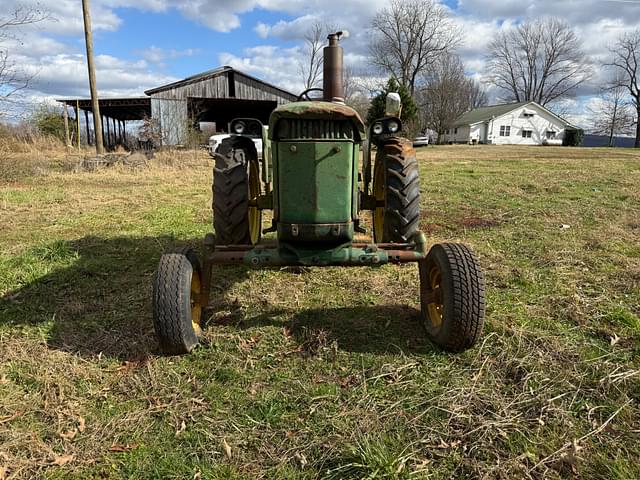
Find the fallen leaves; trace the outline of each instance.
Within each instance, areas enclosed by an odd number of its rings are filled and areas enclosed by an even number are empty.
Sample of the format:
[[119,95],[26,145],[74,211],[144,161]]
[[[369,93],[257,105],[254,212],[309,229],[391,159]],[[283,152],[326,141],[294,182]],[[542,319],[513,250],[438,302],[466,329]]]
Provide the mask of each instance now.
[[116,453],[122,453],[130,451],[136,449],[138,446],[138,444],[113,444],[108,450],[109,452]]
[[54,457],[50,465],[59,466],[63,466],[73,461],[75,457],[74,455],[70,454],[66,454],[62,455],[54,455]]
[[225,454],[229,460],[232,458],[232,451],[230,446],[227,442],[225,438],[223,438],[222,441],[223,446]]
[[59,435],[63,440],[69,441],[73,440],[76,436],[78,432],[78,428],[74,428],[66,432],[60,432]]

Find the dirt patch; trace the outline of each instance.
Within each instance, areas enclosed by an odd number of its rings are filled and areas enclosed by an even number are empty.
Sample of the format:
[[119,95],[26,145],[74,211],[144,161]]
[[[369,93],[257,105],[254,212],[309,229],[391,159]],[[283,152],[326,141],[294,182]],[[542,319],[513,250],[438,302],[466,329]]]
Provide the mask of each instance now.
[[465,217],[457,222],[460,226],[471,229],[482,228],[490,228],[495,227],[503,223],[499,220],[487,218],[471,217]]

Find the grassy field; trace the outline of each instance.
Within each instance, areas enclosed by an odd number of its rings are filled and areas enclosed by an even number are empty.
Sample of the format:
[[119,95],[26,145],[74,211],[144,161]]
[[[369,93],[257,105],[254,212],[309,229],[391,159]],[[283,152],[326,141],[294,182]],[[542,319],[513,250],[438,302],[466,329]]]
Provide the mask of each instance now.
[[418,320],[417,266],[387,266],[376,269],[329,269],[254,271],[242,268],[216,268],[205,345],[189,357],[159,356],[151,322],[151,280],[162,251],[186,244],[197,246],[210,227],[211,163],[205,154],[185,153],[172,160],[155,159],[143,168],[115,167],[94,172],[74,172],[64,155],[50,165],[41,157],[32,168],[27,155],[0,158],[0,357],[0,478],[103,479],[242,479],[569,478],[640,479],[640,153],[633,150],[455,146],[420,149],[423,225],[430,241],[466,241],[478,254],[487,276],[488,309],[484,335],[477,347],[458,356],[440,352],[427,341]]

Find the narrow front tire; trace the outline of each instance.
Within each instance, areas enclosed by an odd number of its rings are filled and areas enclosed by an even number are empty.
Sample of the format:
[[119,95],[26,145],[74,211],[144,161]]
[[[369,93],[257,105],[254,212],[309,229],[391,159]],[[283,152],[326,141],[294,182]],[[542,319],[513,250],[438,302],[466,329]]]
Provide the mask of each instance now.
[[421,309],[421,315],[429,338],[436,344],[445,350],[457,352],[471,348],[481,336],[485,312],[485,285],[483,273],[476,257],[470,248],[462,244],[452,243],[434,244],[425,259],[419,262]]
[[193,251],[189,250],[178,253],[170,253],[162,255],[155,275],[153,287],[153,318],[155,330],[163,354],[178,355],[189,353],[198,345],[201,334],[202,316],[203,307],[200,303],[201,285],[201,271],[199,261]]

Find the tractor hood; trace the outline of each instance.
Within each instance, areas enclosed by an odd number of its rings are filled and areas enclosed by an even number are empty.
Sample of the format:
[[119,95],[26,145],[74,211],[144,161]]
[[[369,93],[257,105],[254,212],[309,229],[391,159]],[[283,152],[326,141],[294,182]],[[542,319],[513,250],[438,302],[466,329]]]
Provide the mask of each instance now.
[[270,117],[269,128],[269,138],[273,140],[276,130],[276,125],[280,119],[325,119],[329,120],[346,119],[350,120],[354,126],[354,130],[358,132],[359,140],[363,140],[366,136],[364,123],[357,112],[349,106],[337,103],[321,101],[306,101],[302,102],[294,102],[281,106],[274,110]]

